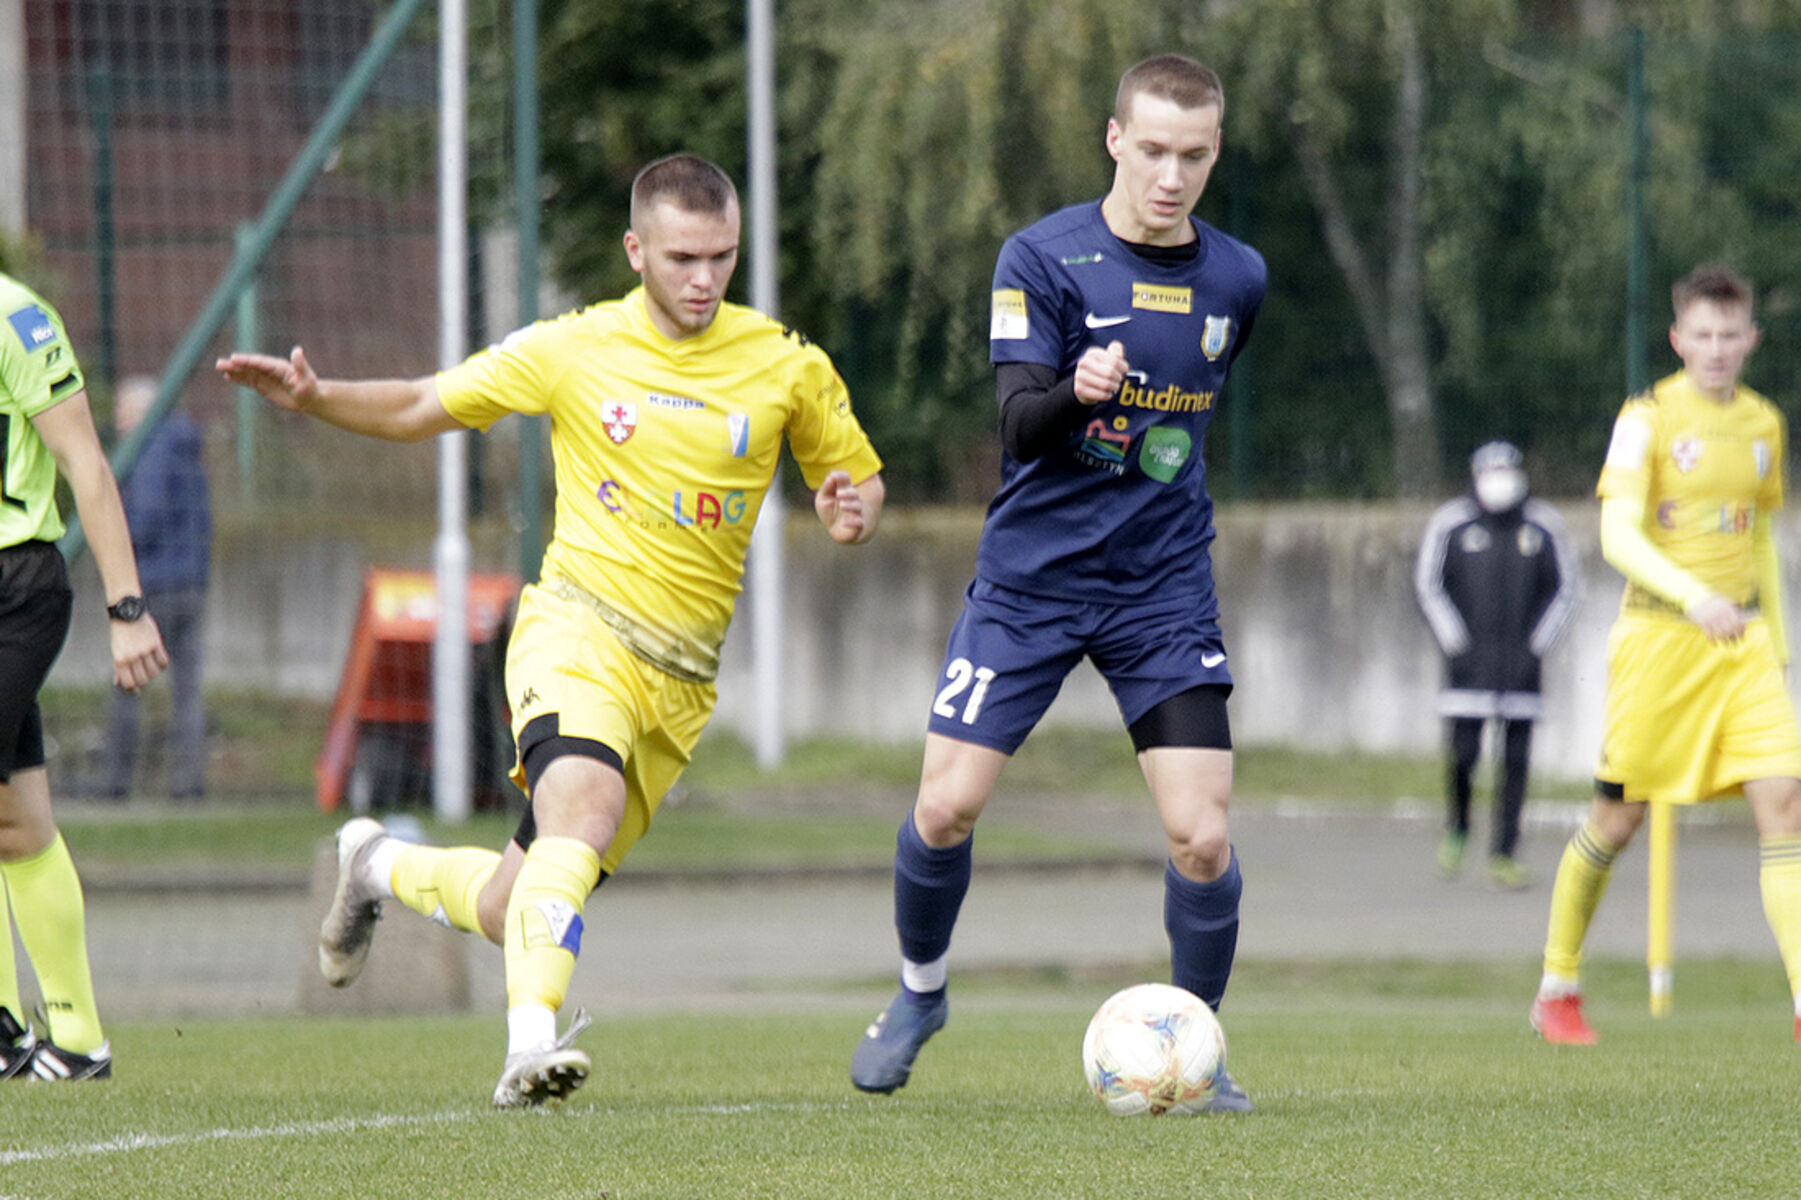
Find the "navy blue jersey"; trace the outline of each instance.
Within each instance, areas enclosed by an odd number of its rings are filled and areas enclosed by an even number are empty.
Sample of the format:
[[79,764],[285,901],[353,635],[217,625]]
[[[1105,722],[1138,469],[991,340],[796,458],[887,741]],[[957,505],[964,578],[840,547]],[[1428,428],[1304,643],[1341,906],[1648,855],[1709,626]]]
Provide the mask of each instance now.
[[991,318],[991,361],[1042,364],[1067,377],[1087,347],[1121,342],[1130,372],[1116,397],[1093,407],[1086,424],[1072,431],[1063,446],[1027,463],[1003,456],[1001,486],[989,508],[978,552],[977,577],[1028,594],[1115,604],[1188,595],[1210,608],[1214,603],[1209,550],[1214,525],[1201,450],[1231,362],[1242,349],[1265,292],[1267,268],[1257,251],[1192,217],[1200,248],[1193,260],[1169,266],[1148,263],[1109,230],[1097,201],[1060,210],[1008,238],[1001,251],[994,276]]

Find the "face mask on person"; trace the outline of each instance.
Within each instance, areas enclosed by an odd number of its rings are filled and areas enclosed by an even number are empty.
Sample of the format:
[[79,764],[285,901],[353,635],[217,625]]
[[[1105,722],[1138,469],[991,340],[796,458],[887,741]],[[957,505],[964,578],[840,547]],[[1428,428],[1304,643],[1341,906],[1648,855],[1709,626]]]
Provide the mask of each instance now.
[[1522,502],[1527,492],[1527,482],[1523,471],[1516,468],[1497,468],[1480,472],[1474,478],[1474,489],[1478,503],[1486,511],[1496,513],[1508,511]]

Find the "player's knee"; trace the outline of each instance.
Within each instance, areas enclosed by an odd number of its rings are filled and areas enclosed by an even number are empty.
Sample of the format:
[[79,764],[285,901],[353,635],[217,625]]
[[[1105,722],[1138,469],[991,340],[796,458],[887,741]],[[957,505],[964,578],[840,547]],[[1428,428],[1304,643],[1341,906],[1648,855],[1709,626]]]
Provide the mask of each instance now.
[[1783,836],[1801,833],[1801,780],[1790,778],[1778,778],[1754,781],[1745,788],[1760,833],[1766,836]]
[[1208,882],[1221,876],[1230,864],[1231,848],[1228,834],[1224,828],[1195,830],[1181,837],[1171,836],[1169,847],[1171,860],[1180,874],[1199,882]]
[[968,804],[949,794],[922,791],[914,808],[913,819],[922,841],[932,849],[943,849],[960,844],[972,835],[981,811],[981,806]]

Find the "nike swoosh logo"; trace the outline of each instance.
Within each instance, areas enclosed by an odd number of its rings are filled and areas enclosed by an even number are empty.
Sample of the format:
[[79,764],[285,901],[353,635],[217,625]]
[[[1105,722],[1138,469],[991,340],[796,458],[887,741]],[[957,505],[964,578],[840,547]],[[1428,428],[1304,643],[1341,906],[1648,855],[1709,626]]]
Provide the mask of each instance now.
[[1128,322],[1133,318],[1129,315],[1101,317],[1090,312],[1085,315],[1085,326],[1090,329],[1098,329],[1112,327]]
[[1204,653],[1201,657],[1200,661],[1202,666],[1207,669],[1215,668],[1225,662],[1227,656],[1223,653],[1209,654]]

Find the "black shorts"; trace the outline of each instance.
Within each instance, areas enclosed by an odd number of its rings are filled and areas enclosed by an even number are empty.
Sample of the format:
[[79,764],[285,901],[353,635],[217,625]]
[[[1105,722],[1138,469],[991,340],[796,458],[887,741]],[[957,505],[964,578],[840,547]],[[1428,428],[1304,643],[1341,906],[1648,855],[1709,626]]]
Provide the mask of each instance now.
[[65,561],[54,542],[33,541],[0,549],[0,783],[9,780],[13,772],[46,764],[42,725],[37,696],[68,634],[73,599]]

